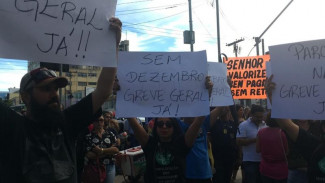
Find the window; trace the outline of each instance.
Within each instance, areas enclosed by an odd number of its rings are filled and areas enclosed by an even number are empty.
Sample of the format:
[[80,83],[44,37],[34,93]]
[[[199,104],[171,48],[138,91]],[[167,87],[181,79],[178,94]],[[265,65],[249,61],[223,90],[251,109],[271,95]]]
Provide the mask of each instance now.
[[79,69],[79,66],[77,65],[71,65],[71,68],[75,69]]
[[79,72],[78,75],[80,77],[87,77],[87,73],[83,73]]
[[88,82],[88,85],[96,85],[98,83],[94,82]]
[[97,73],[88,73],[88,76],[91,77],[96,77],[97,75]]
[[78,82],[78,86],[87,86],[87,82]]

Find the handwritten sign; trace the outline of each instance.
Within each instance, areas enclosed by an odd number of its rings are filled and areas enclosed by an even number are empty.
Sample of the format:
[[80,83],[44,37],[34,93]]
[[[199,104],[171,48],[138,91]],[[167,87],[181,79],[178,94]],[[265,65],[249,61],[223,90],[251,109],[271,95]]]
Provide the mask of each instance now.
[[227,69],[225,64],[224,63],[212,62],[208,62],[208,74],[211,78],[211,80],[214,84],[210,100],[210,106],[227,106],[232,105],[234,104],[230,88],[227,82]]
[[0,0],[0,23],[1,27],[0,32],[0,57],[4,58],[21,59],[35,61],[41,61],[79,65],[108,66],[116,67],[116,48],[115,33],[109,29],[108,19],[115,15],[116,0],[35,0],[31,1],[21,0]]
[[232,86],[231,91],[234,99],[266,99],[266,95],[264,87],[266,78],[266,67],[265,63],[269,60],[269,55],[265,55],[263,56],[241,57],[227,58],[229,59],[224,61],[227,65],[228,74],[232,81]]
[[198,52],[120,52],[119,56],[118,73],[117,74],[121,88],[117,93],[116,115],[120,117],[135,117],[139,116],[150,117],[194,117],[209,114],[209,100],[208,91],[205,86],[205,79],[207,75],[207,60],[205,50]]
[[276,88],[272,95],[272,117],[284,118],[301,119],[321,120],[325,119],[325,44],[325,40],[316,40],[314,41],[310,41],[272,46],[270,48],[270,52],[272,60],[271,65],[272,66],[273,80],[276,84]]

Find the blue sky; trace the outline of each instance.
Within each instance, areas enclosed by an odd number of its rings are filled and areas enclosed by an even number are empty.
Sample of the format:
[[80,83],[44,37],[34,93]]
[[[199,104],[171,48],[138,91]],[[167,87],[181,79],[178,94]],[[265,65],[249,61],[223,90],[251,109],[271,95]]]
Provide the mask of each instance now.
[[[123,21],[122,40],[128,39],[130,42],[130,51],[190,51],[190,45],[183,43],[183,30],[189,30],[188,0],[118,0],[116,15]],[[290,1],[291,0],[219,0],[220,14],[220,30],[221,52],[226,54],[229,57],[234,57],[233,48],[225,45],[244,37],[245,40],[238,44],[241,50],[238,56],[252,56],[257,55],[254,46],[255,42],[253,38],[259,36]],[[323,21],[325,18],[325,0],[294,0],[292,4],[287,9],[262,37],[265,41],[265,51],[268,51],[268,46],[273,45],[320,39],[324,39],[325,25]],[[192,14],[193,28],[195,32],[195,38],[194,51],[207,50],[207,55],[208,61],[217,61],[217,44],[216,7],[211,5],[215,0],[192,0]],[[27,61],[12,61],[0,59],[0,91],[5,91],[10,87],[19,87],[20,78],[27,70]]]

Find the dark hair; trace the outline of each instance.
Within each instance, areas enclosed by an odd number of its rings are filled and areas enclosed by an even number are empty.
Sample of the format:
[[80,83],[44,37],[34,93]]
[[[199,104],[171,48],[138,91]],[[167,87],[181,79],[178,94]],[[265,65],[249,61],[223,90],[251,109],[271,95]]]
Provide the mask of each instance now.
[[240,108],[243,108],[243,106],[239,104],[236,104],[235,107],[236,108],[236,112],[238,112]]
[[[172,138],[173,139],[183,133],[180,127],[176,118],[170,118],[168,119],[172,122],[173,126],[173,131],[174,129],[173,133]],[[153,129],[152,134],[153,137],[158,140],[159,138],[157,132],[157,122],[158,118],[155,118],[154,121],[154,125]]]
[[265,121],[267,126],[272,127],[279,127],[279,126],[275,119],[273,118],[271,118],[271,112],[270,110],[267,114],[266,119]]
[[229,107],[227,106],[224,106],[220,107],[220,109],[219,118],[224,121],[227,120],[227,116],[230,111]]
[[251,114],[253,114],[259,112],[263,112],[264,114],[265,111],[263,107],[259,105],[255,105],[253,104],[251,108]]

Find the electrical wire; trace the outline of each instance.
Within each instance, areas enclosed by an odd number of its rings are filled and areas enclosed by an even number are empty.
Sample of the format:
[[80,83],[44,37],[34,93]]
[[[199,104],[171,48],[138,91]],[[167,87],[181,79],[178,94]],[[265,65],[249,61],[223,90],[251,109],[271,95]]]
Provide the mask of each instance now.
[[200,19],[196,14],[195,11],[193,11],[196,17],[199,21],[202,26],[208,34],[212,40],[213,39],[215,40],[218,38],[214,38],[212,35],[204,25]]
[[[116,13],[127,12],[134,11],[136,12],[140,10],[148,10],[146,9],[151,10],[153,9],[154,10],[159,10],[159,9],[163,10],[170,7],[174,7],[172,8],[182,5],[186,5],[186,3],[179,3],[177,4],[167,5],[155,7],[143,8],[134,9],[130,9],[118,11],[116,11]],[[120,15],[119,13],[118,15]]]
[[[183,13],[189,11],[187,10],[183,11],[182,11],[178,13],[167,16],[160,18],[156,19],[143,22],[137,23],[133,23],[129,25],[138,25],[148,23],[157,21],[165,19],[176,16]],[[197,7],[202,6],[200,5],[194,8],[199,8]]]
[[117,5],[131,4],[134,3],[140,3],[150,1],[155,1],[153,0],[142,0],[140,1],[129,2],[123,3],[118,3]]

